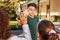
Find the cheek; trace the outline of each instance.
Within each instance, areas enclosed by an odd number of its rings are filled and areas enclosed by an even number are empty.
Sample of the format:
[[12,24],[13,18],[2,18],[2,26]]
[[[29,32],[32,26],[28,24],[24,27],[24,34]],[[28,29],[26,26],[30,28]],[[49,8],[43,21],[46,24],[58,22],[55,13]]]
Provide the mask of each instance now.
[[32,11],[29,11],[29,13],[32,13]]

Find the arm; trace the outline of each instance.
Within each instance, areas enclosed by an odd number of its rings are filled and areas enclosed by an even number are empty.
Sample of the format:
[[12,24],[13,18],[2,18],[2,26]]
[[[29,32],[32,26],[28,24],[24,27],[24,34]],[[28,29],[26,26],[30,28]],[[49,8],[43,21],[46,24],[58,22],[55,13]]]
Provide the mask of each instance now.
[[23,33],[26,39],[28,40],[32,40],[31,35],[28,24],[25,24],[21,27],[23,27]]
[[28,24],[24,24],[22,25],[23,31],[23,35],[24,37],[17,36],[13,36],[10,38],[8,39],[11,40],[32,40],[29,28]]
[[22,23],[23,32],[24,38],[21,39],[33,40],[31,38],[31,36],[28,24],[27,23],[27,18],[23,15],[20,19],[21,25]]

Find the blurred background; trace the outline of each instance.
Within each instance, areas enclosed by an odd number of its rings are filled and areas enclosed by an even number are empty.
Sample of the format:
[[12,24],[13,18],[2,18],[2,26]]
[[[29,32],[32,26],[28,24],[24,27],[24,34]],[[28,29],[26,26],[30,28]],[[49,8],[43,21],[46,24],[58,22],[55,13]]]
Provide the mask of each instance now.
[[[10,21],[11,30],[18,30],[20,29],[17,29],[16,25],[17,23],[16,18],[19,14],[21,10],[25,10],[27,8],[27,4],[32,3],[36,3],[36,4],[38,7],[36,15],[38,16],[40,21],[43,19],[46,19],[51,21],[51,23],[52,21],[54,25],[55,25],[57,33],[60,34],[60,0],[0,0],[0,7],[7,11],[9,14],[11,20]],[[18,32],[19,32],[20,31],[18,31]],[[22,32],[22,31],[21,30],[21,32]]]

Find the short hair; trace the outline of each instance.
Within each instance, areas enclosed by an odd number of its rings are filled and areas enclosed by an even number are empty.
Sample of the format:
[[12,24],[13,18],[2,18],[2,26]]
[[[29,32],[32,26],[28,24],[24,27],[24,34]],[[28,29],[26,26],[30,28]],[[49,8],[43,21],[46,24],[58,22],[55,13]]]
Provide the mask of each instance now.
[[26,6],[28,7],[32,6],[35,7],[37,10],[37,5],[35,3],[31,3]]

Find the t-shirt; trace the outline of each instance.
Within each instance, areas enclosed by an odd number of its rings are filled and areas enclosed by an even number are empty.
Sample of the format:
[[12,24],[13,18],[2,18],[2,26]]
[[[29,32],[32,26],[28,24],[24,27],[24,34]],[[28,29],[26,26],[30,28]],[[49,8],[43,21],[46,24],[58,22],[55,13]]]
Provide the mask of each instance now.
[[37,40],[37,35],[36,37],[37,29],[37,24],[39,20],[37,16],[34,16],[34,18],[32,18],[28,16],[27,19],[27,20],[29,27],[31,34],[32,40]]

